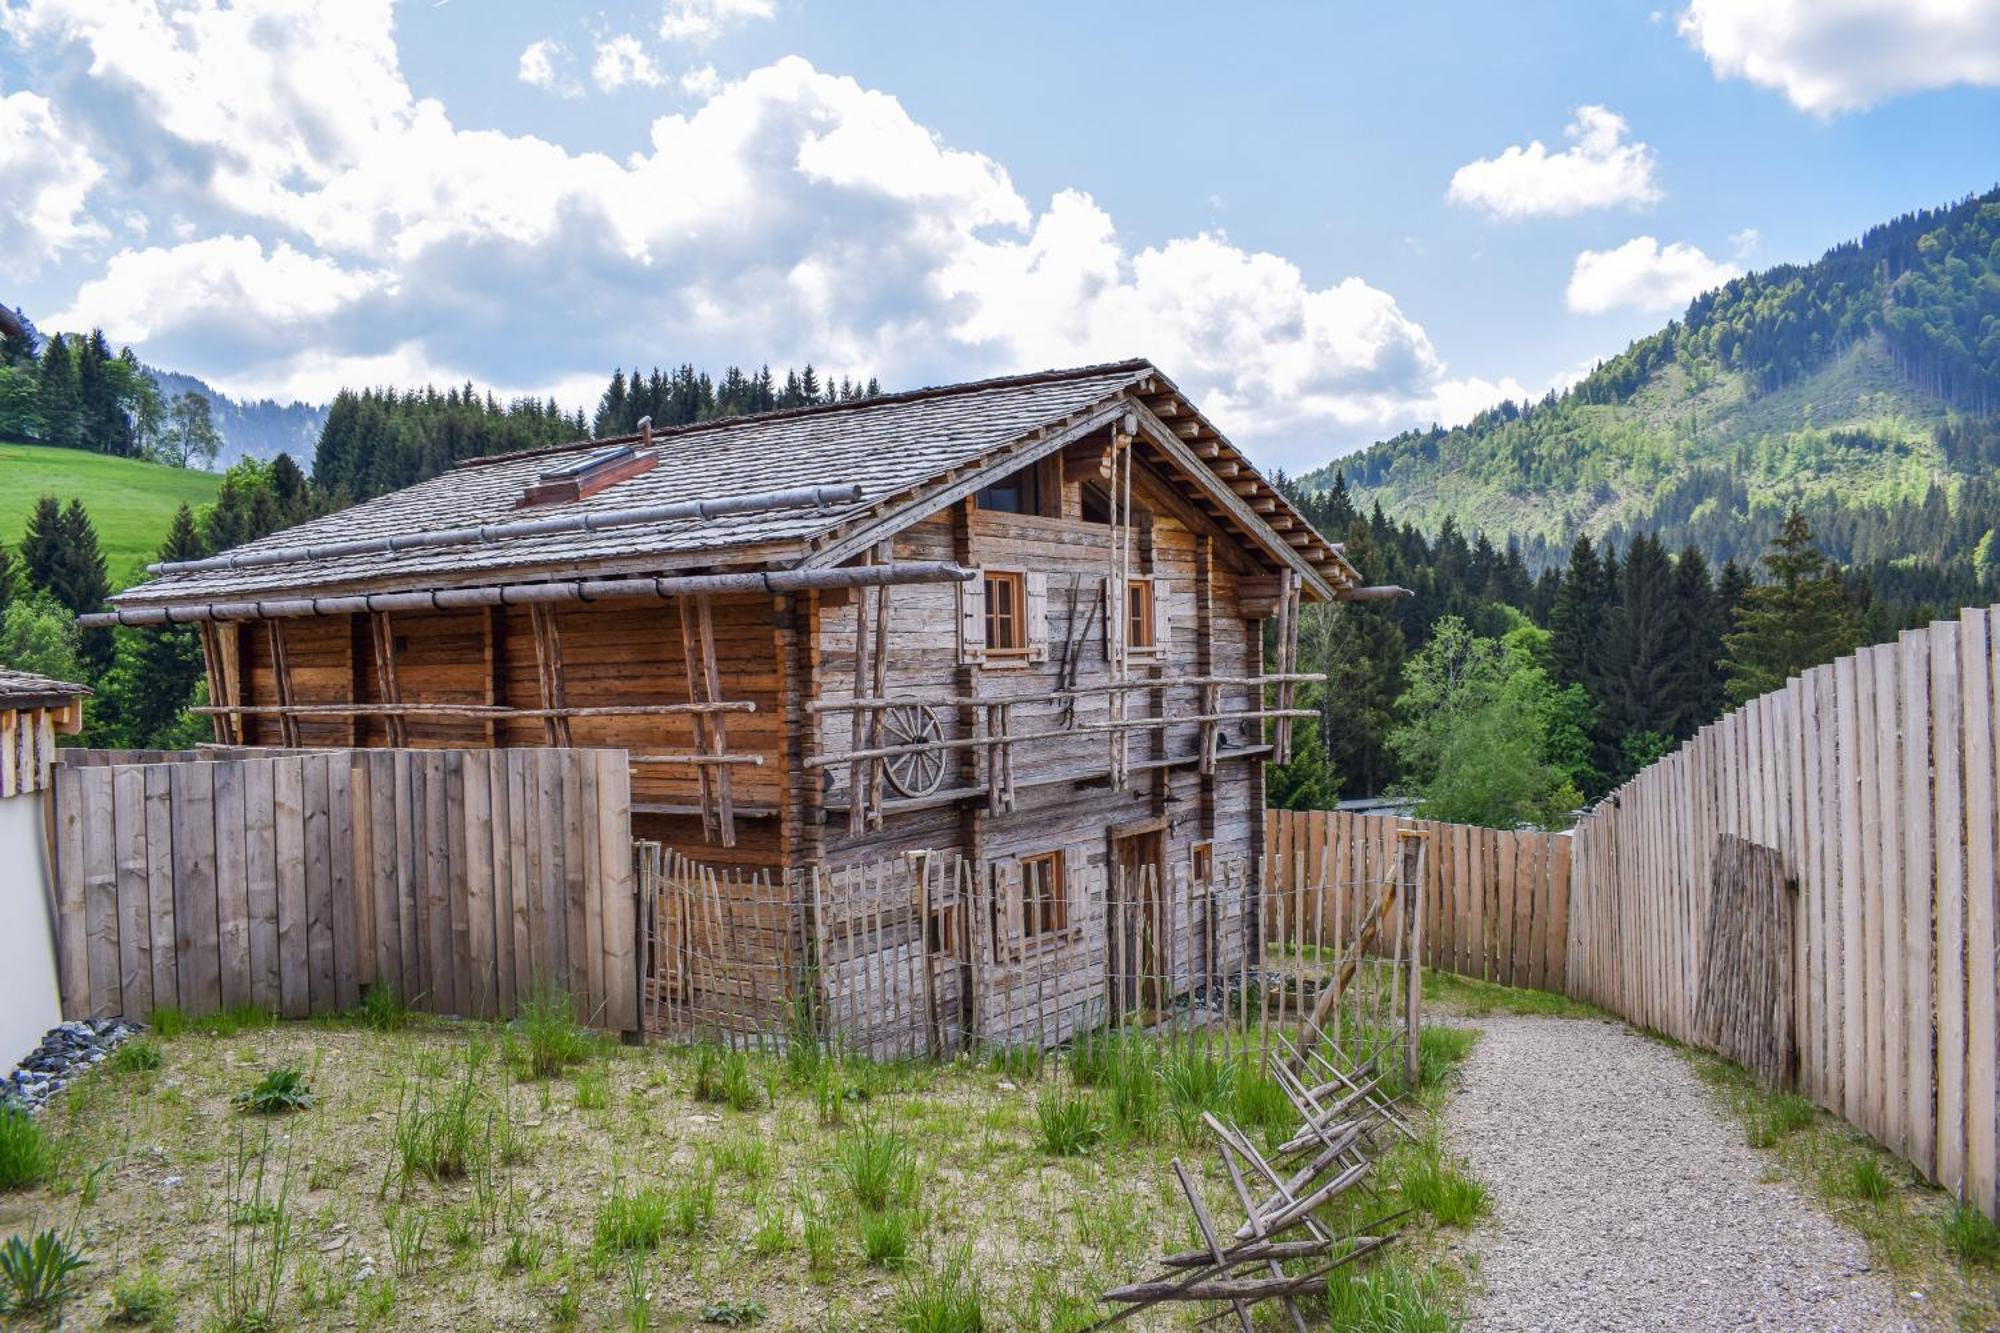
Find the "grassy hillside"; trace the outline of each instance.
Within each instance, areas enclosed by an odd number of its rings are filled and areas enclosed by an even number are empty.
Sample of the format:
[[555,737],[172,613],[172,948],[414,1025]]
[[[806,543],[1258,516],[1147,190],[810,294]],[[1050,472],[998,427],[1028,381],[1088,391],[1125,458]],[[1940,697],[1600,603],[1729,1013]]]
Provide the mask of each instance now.
[[1299,479],[1307,490],[1330,486],[1338,470],[1361,505],[1379,500],[1393,517],[1433,530],[1448,517],[1465,530],[1521,537],[1532,561],[1558,557],[1578,532],[1615,538],[1641,528],[1702,546],[1715,558],[1755,554],[1783,505],[1802,502],[1841,560],[1951,562],[1999,520],[1991,481],[2000,458],[2000,190],[1947,208],[1897,219],[1809,264],[1783,266],[1747,276],[1695,300],[1683,319],[1636,343],[1564,394],[1487,411],[1463,428],[1407,432]]
[[184,502],[198,508],[214,499],[222,479],[219,474],[177,468],[70,449],[0,444],[0,541],[13,551],[37,498],[52,493],[65,502],[80,497],[97,530],[113,588],[124,587],[140,578],[144,564],[155,558],[177,507]]

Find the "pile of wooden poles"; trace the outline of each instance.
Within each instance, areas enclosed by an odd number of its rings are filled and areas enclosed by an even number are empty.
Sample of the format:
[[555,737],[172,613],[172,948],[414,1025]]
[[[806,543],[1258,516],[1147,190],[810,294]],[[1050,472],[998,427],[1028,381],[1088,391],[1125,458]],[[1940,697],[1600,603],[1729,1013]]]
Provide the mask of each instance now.
[[1329,1274],[1390,1244],[1403,1212],[1391,1213],[1339,1234],[1320,1219],[1319,1212],[1352,1188],[1376,1197],[1366,1181],[1387,1133],[1415,1136],[1396,1109],[1373,1060],[1348,1073],[1314,1050],[1299,1051],[1281,1036],[1266,1062],[1301,1119],[1301,1126],[1267,1158],[1241,1130],[1209,1113],[1202,1117],[1217,1146],[1244,1220],[1227,1234],[1217,1226],[1186,1167],[1178,1157],[1170,1164],[1205,1245],[1163,1257],[1158,1275],[1103,1293],[1103,1302],[1122,1307],[1093,1327],[1103,1329],[1165,1302],[1225,1302],[1245,1333],[1252,1331],[1251,1307],[1266,1300],[1281,1300],[1294,1328],[1303,1333],[1307,1326],[1295,1298],[1324,1286]]

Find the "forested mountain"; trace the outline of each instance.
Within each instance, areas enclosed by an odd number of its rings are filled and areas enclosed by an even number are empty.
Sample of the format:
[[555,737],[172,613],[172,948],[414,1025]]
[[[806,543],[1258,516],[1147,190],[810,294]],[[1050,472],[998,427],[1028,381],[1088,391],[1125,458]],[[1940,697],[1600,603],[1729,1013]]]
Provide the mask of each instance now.
[[192,393],[209,400],[213,425],[222,439],[217,464],[225,467],[245,457],[270,461],[282,453],[298,457],[311,455],[327,417],[327,406],[296,401],[284,403],[269,399],[237,400],[190,375],[147,367],[146,372],[164,399],[171,400],[184,393]]
[[1490,409],[1462,428],[1407,432],[1297,480],[1305,490],[1326,490],[1340,475],[1362,507],[1379,500],[1391,514],[1432,531],[1448,516],[1464,531],[1515,535],[1530,568],[1561,562],[1579,533],[1619,543],[1643,530],[1674,550],[1692,543],[1712,561],[1752,561],[1776,535],[1786,508],[1798,504],[1829,557],[1935,584],[1912,595],[1948,597],[1976,557],[1994,561],[2000,497],[1993,480],[2000,467],[2000,189],[1949,207],[1907,214],[1807,264],[1786,264],[1740,278],[1693,301],[1683,318],[1628,348],[1561,395]]

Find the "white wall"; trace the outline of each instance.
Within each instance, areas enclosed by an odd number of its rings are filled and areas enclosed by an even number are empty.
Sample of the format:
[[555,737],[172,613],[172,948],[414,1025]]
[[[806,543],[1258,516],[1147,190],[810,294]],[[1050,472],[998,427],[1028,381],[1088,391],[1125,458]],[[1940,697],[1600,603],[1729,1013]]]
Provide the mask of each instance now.
[[38,1044],[48,1029],[60,1021],[53,915],[53,894],[44,847],[44,792],[0,799],[0,1073],[7,1071]]

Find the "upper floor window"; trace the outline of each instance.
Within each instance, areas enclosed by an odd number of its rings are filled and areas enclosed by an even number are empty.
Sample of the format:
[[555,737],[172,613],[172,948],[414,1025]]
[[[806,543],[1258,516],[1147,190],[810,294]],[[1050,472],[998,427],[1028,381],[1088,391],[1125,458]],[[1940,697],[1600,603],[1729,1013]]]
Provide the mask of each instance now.
[[1156,591],[1154,581],[1149,578],[1128,579],[1126,590],[1126,645],[1129,651],[1149,651],[1157,647]]
[[975,501],[977,508],[988,511],[1032,515],[1042,513],[1040,486],[1040,467],[1031,464],[977,491]]
[[1022,654],[1027,651],[1024,576],[1019,571],[984,571],[985,648],[988,655]]

